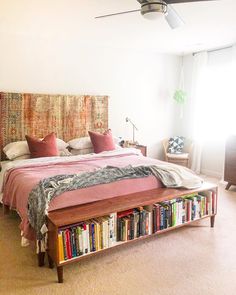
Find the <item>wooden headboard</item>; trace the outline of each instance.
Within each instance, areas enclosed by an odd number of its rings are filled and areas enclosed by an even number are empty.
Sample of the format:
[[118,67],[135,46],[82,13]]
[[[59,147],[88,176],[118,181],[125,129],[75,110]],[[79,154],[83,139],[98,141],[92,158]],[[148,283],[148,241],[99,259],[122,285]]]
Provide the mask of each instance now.
[[11,142],[25,140],[26,134],[38,137],[43,137],[51,132],[55,132],[58,138],[68,141],[71,139],[88,135],[88,130],[98,131],[102,131],[108,128],[108,96],[70,95],[51,95],[41,94],[19,93],[6,93],[0,92],[0,143],[1,159],[5,159],[2,150],[5,145]]

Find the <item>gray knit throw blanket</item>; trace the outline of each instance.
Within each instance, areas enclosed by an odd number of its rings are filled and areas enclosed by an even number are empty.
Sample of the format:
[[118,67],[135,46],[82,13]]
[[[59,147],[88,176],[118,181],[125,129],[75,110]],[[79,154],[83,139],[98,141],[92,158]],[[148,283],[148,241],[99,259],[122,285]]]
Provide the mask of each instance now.
[[[67,175],[59,175],[47,178],[40,181],[37,186],[33,189],[29,195],[28,204],[28,216],[30,224],[36,232],[37,241],[43,240],[44,237],[45,219],[48,212],[48,207],[51,200],[65,192],[93,186],[100,184],[104,184],[125,179],[141,178],[153,175],[162,181],[166,187],[179,187],[183,186],[187,187],[184,182],[193,188],[201,185],[202,180],[188,171],[188,169],[184,170],[175,167],[174,171],[170,171],[170,167],[153,165],[151,166],[141,166],[135,167],[129,166],[122,168],[108,166],[92,172],[87,172],[79,174]],[[191,174],[190,177],[185,175],[181,176],[182,172]]]

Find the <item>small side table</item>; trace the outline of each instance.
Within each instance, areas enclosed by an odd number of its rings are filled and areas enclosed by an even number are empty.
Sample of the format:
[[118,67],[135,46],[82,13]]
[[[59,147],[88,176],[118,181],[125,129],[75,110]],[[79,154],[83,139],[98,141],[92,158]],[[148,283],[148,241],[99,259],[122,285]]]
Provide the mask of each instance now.
[[128,146],[129,147],[135,148],[140,150],[143,156],[147,156],[147,146],[142,145],[133,143],[129,143]]

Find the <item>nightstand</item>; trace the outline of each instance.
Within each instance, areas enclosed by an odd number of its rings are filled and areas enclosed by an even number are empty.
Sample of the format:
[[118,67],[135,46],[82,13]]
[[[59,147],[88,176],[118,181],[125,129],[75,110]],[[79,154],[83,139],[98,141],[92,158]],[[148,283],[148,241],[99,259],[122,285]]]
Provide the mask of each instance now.
[[134,147],[140,150],[143,156],[147,156],[147,146],[136,144]]
[[127,146],[130,147],[132,147],[140,150],[143,156],[147,156],[147,146],[142,145],[138,144],[134,144],[129,142]]

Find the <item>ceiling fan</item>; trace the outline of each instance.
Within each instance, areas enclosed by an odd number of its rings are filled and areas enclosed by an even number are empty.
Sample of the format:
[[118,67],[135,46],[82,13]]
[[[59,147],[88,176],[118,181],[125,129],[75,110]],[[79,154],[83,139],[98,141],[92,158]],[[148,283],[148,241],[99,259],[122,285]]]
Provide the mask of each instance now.
[[136,12],[141,12],[141,13],[145,18],[150,19],[155,19],[163,15],[171,28],[174,29],[184,24],[183,20],[176,11],[171,4],[184,3],[198,2],[203,1],[217,1],[215,0],[163,0],[156,0],[158,1],[152,0],[137,0],[141,5],[141,9],[132,10],[121,12],[103,15],[95,17],[96,18],[103,18],[118,15],[131,13]]

